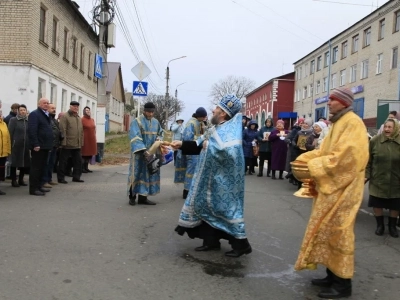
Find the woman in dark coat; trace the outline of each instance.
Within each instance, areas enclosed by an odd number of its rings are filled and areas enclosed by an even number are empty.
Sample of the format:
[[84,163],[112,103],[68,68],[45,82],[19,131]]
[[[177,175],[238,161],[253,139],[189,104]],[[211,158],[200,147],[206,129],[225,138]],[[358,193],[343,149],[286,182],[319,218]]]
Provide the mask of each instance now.
[[272,179],[276,179],[275,172],[279,169],[279,179],[283,180],[283,172],[285,168],[287,152],[287,145],[285,141],[288,131],[284,129],[284,120],[278,120],[276,127],[271,133],[269,137],[269,141],[271,142],[272,156],[272,161],[271,165],[272,171]]
[[[30,164],[29,141],[27,132],[28,128],[27,107],[23,104],[21,104],[18,109],[18,112],[17,116],[10,119],[8,126],[11,142],[11,165],[10,174],[12,182],[13,187],[27,186],[23,179],[25,174],[29,172]],[[19,178],[17,182],[16,175],[16,169],[19,168]]]
[[273,124],[273,122],[271,118],[267,118],[265,122],[265,126],[260,129],[259,132],[257,139],[258,139],[259,147],[259,172],[258,177],[263,177],[264,161],[266,160],[268,161],[267,170],[267,177],[270,177],[271,169],[271,146],[269,140],[269,135],[272,131],[274,129]]
[[243,132],[243,137],[242,141],[243,149],[245,160],[245,173],[248,169],[248,174],[251,175],[254,173],[253,158],[254,158],[253,151],[253,142],[258,140],[257,139],[258,131],[257,133],[258,125],[254,120],[253,120],[248,123],[247,130],[246,128]]
[[97,155],[97,151],[96,130],[96,126],[94,121],[91,117],[91,113],[90,108],[86,106],[83,111],[84,116],[82,118],[83,131],[84,135],[84,140],[83,145],[81,150],[81,154],[83,159],[83,163],[82,172],[84,173],[93,172],[88,169],[89,162],[93,155]]

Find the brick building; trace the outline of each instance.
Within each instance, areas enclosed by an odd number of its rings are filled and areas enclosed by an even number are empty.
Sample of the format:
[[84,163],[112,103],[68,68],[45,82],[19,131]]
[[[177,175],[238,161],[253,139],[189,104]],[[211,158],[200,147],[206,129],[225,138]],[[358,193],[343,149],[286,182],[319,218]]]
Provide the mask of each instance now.
[[399,100],[400,79],[399,74],[400,70],[399,57],[400,35],[400,0],[392,0],[383,5],[364,18],[331,39],[304,57],[294,63],[296,76],[294,100],[294,109],[301,116],[313,117],[316,121],[321,115],[326,117],[328,110],[326,106],[330,89],[342,86],[351,88],[355,95],[354,109],[368,127],[375,127],[380,126],[381,120],[386,118],[389,110],[400,110],[400,101],[387,101],[388,100]]
[[98,42],[98,36],[79,11],[79,7],[71,0],[19,0],[17,1],[0,1],[0,27],[2,31],[0,35],[0,43],[2,48],[0,52],[0,72],[3,76],[0,82],[0,98],[3,104],[3,114],[8,114],[9,105],[15,102],[26,104],[29,110],[36,109],[38,99],[45,96],[57,105],[57,112],[69,110],[69,101],[74,100],[79,101],[82,107],[89,106],[93,112],[92,116],[96,119],[97,93],[97,81],[93,76],[95,54],[99,52]]
[[246,105],[244,114],[254,120],[256,120],[259,126],[263,126],[267,117],[272,117],[274,121],[281,119],[285,120],[285,127],[289,128],[297,118],[297,113],[293,112],[294,77],[296,73],[292,72],[287,74],[271,79],[262,85],[258,87],[246,95]]

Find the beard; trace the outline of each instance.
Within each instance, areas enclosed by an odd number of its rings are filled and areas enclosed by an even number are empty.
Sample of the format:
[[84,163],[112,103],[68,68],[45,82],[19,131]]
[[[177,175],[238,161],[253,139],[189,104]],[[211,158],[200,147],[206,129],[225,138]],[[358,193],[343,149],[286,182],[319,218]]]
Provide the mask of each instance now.
[[219,117],[218,119],[219,115],[214,115],[211,119],[211,124],[215,125],[219,124]]

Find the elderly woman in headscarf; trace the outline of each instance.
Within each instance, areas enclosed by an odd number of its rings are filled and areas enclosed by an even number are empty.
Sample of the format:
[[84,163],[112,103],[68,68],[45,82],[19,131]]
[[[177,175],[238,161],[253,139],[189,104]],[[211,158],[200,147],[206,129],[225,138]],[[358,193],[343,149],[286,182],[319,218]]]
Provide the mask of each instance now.
[[312,132],[307,138],[305,145],[306,150],[309,151],[319,148],[318,141],[320,135],[323,130],[328,127],[327,126],[326,123],[322,121],[319,121],[314,123]]
[[93,155],[97,155],[96,127],[95,122],[93,118],[91,118],[91,112],[90,107],[86,106],[83,111],[82,124],[83,128],[84,142],[81,151],[82,158],[83,160],[82,173],[90,173],[92,172],[88,167],[90,161]]
[[272,175],[271,179],[276,179],[276,171],[279,170],[279,179],[283,180],[283,172],[285,168],[287,152],[287,145],[285,141],[288,134],[288,131],[284,129],[284,120],[278,120],[274,129],[269,136],[269,140],[271,144],[271,151],[272,149],[271,158],[272,162],[271,165],[272,171]]
[[390,236],[397,238],[399,237],[396,227],[396,222],[399,215],[400,207],[400,152],[400,146],[399,123],[396,119],[387,119],[384,124],[383,132],[373,137],[370,141],[369,151],[370,155],[365,174],[366,182],[369,181],[369,197],[368,206],[373,207],[373,211],[377,222],[377,226],[375,234],[380,236],[384,234],[385,228],[384,222],[383,209],[389,209],[389,217],[388,228]]
[[[11,153],[11,145],[9,132],[7,126],[7,125],[3,120],[2,110],[1,112],[0,110],[0,181],[4,181],[5,179],[5,165],[7,158]],[[0,195],[5,195],[6,193],[0,190]]]
[[254,173],[254,169],[253,160],[254,156],[253,151],[253,144],[257,141],[258,129],[258,125],[255,120],[251,120],[248,124],[247,128],[243,130],[242,137],[242,141],[243,149],[245,160],[245,173],[248,169],[248,174],[251,175]]
[[[27,135],[28,126],[27,109],[25,104],[19,105],[16,117],[12,117],[9,121],[8,128],[10,135],[10,140],[12,141],[11,158],[11,165],[10,174],[12,182],[11,183],[12,187],[28,186],[23,179],[25,174],[29,171],[31,159],[30,160],[29,144],[28,133]],[[17,167],[19,170],[19,176],[17,181],[16,173]]]
[[269,140],[269,136],[273,129],[274,129],[273,125],[273,121],[272,118],[267,118],[265,122],[265,126],[264,126],[259,130],[257,138],[259,145],[259,172],[258,177],[263,177],[264,161],[266,160],[268,161],[267,170],[267,177],[270,177],[271,169],[271,146]]

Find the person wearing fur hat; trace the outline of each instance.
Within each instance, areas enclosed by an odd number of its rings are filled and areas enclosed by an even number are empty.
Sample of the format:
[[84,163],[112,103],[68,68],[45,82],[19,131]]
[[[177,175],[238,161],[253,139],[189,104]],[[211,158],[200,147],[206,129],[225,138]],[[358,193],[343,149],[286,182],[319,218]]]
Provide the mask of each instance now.
[[131,145],[131,154],[128,181],[129,205],[136,205],[136,197],[138,194],[138,204],[147,205],[156,205],[153,201],[148,200],[147,196],[153,196],[160,193],[160,172],[159,168],[156,168],[150,172],[148,165],[156,162],[159,167],[159,165],[153,155],[148,152],[150,148],[157,140],[161,140],[163,135],[163,130],[158,120],[154,118],[155,106],[153,102],[148,102],[144,105],[143,114],[134,119],[130,125],[129,137]]
[[296,160],[307,164],[315,192],[311,214],[295,266],[295,270],[310,269],[316,269],[318,264],[325,266],[327,274],[325,278],[311,280],[313,285],[324,287],[318,295],[321,298],[333,299],[348,297],[352,294],[352,284],[351,280],[354,274],[354,253],[355,247],[354,226],[356,217],[363,198],[366,166],[369,158],[367,131],[362,119],[354,113],[352,105],[354,100],[352,90],[345,88],[334,88],[329,96],[328,105],[331,117],[332,127],[318,150],[309,151],[299,156]]
[[[188,193],[192,182],[193,177],[196,167],[198,159],[198,155],[187,155],[184,157],[177,157],[178,161],[180,159],[183,161],[178,163],[179,167],[176,167],[174,181],[176,183],[184,183],[183,195],[183,199],[186,199]],[[203,121],[207,119],[207,112],[204,107],[199,107],[196,111],[194,115],[186,124],[182,134],[182,141],[194,141],[198,139],[204,133],[205,129],[205,125]],[[186,161],[186,166],[184,162],[184,161]]]
[[196,141],[173,141],[172,146],[180,149],[186,154],[199,155],[199,163],[193,178],[193,183],[181,212],[178,225],[174,230],[180,235],[187,233],[190,238],[199,238],[203,240],[203,245],[195,248],[195,251],[217,251],[221,249],[220,239],[227,239],[233,250],[225,252],[225,256],[236,258],[253,252],[246,235],[243,212],[244,206],[244,158],[242,144],[241,114],[239,113],[242,105],[240,99],[233,95],[225,95],[214,110],[211,122],[214,126]]

